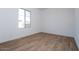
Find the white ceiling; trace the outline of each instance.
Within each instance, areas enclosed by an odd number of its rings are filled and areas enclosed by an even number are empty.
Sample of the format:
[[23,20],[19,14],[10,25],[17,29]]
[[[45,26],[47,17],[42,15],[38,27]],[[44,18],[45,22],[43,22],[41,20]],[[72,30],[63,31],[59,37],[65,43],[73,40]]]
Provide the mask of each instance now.
[[37,8],[40,10],[44,10],[49,8]]

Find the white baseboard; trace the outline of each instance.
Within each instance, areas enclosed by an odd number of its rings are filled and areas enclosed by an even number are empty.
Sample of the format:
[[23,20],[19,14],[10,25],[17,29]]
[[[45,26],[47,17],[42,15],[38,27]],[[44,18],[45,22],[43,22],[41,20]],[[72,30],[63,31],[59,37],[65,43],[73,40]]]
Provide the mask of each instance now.
[[34,32],[36,33],[32,33],[28,35],[25,35],[14,37],[11,38],[3,41],[0,41],[0,44],[6,42],[13,40],[14,40],[25,37],[38,33],[40,32]]

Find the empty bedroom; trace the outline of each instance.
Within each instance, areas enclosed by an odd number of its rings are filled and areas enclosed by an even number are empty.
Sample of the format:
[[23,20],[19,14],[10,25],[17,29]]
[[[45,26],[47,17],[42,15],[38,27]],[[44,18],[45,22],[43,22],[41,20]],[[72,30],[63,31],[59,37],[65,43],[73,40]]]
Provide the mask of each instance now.
[[78,51],[79,49],[79,25],[78,27],[79,23],[79,9],[77,8],[0,8],[0,51]]

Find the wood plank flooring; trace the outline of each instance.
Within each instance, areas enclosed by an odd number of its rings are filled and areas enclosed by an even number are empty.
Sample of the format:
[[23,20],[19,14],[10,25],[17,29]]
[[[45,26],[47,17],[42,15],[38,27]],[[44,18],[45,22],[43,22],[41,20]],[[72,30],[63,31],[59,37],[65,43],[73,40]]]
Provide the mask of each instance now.
[[0,44],[0,51],[77,51],[78,50],[74,40],[74,38],[68,37],[57,35],[45,33],[39,33],[26,37],[22,38],[10,41]]

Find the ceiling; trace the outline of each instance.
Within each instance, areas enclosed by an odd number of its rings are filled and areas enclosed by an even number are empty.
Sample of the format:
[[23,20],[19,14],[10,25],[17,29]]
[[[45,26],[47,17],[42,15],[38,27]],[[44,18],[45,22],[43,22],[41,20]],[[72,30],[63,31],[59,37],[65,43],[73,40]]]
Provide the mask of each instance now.
[[49,8],[47,8],[37,8],[40,10],[45,10]]

